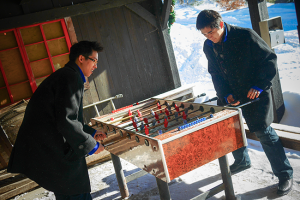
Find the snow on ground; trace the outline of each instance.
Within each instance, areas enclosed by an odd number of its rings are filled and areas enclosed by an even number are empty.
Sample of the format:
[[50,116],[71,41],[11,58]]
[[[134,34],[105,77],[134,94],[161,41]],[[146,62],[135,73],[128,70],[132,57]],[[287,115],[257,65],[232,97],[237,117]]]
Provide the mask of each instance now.
[[[197,83],[196,94],[205,92],[210,99],[216,95],[212,84],[210,75],[207,71],[207,60],[202,50],[205,38],[201,34],[195,27],[196,18],[199,12],[204,9],[212,9],[220,11],[225,22],[233,25],[251,28],[249,12],[247,7],[232,11],[222,11],[213,0],[204,0],[200,6],[193,7],[184,5],[176,5],[176,21],[171,30],[171,37],[182,84],[183,85]],[[276,47],[275,51],[278,57],[278,67],[286,110],[281,123],[283,124],[300,127],[300,86],[300,46],[296,28],[297,24],[295,9],[293,2],[288,4],[268,4],[268,10],[270,18],[277,16],[281,16],[285,33],[286,43]],[[253,167],[245,171],[232,176],[235,193],[241,195],[243,200],[262,199],[271,199],[296,200],[300,199],[300,152],[289,149],[285,149],[289,160],[294,170],[294,189],[287,196],[279,197],[276,195],[278,179],[273,175],[271,168],[259,142],[248,139],[248,148]],[[185,200],[190,199],[215,186],[221,183],[221,178],[218,159],[177,178],[169,184],[171,196],[173,200]],[[91,181],[92,195],[95,200],[105,200],[120,199],[120,194],[112,163],[108,161],[92,168],[89,171]],[[148,174],[127,184],[131,197],[128,199],[135,200],[158,200],[159,196],[155,179],[152,175]],[[126,176],[138,171],[138,168],[122,159],[122,165]],[[42,188],[42,193],[34,199],[54,200],[55,198],[52,192],[44,191]],[[210,199],[226,199],[223,191]],[[229,164],[233,162],[233,158],[231,154],[228,155]],[[14,199],[26,199],[26,193]]]

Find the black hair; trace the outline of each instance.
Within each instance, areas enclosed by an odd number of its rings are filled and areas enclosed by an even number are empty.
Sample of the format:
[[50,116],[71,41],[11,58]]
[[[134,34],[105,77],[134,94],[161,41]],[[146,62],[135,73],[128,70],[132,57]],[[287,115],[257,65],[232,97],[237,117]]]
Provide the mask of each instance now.
[[93,50],[99,52],[103,51],[103,47],[97,42],[93,41],[81,41],[75,44],[71,47],[69,56],[69,60],[75,62],[75,61],[79,56],[80,55],[84,56],[86,59],[91,55],[92,55]]
[[222,20],[222,19],[221,15],[217,12],[213,10],[202,10],[198,15],[196,23],[196,27],[198,30],[202,29],[206,27],[210,27],[211,29],[216,28],[220,29],[220,23]]

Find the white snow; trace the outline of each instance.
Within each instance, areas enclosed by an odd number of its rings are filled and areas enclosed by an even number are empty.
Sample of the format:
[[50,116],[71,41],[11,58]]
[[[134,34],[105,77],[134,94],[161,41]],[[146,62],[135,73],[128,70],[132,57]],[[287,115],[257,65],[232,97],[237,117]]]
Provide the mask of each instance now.
[[[195,27],[196,18],[199,12],[204,9],[213,9],[220,12],[225,22],[233,25],[251,28],[251,24],[248,7],[232,11],[222,11],[214,1],[210,0],[203,0],[204,3],[195,7],[184,5],[176,5],[175,9],[176,13],[176,21],[171,29],[171,37],[182,84],[183,85],[197,83],[196,92],[202,93],[206,91],[207,97],[211,98],[215,96],[215,91],[211,81],[211,77],[207,71],[207,61],[202,49],[205,38]],[[278,66],[284,100],[286,111],[280,123],[300,128],[300,48],[297,30],[297,22],[294,3],[282,3],[280,4],[268,4],[269,17],[281,16],[285,33],[285,39],[286,43],[275,47],[275,51],[278,57]],[[294,170],[294,188],[287,196],[279,197],[276,194],[278,181],[272,172],[270,165],[265,155],[259,142],[248,139],[248,148],[253,167],[245,171],[232,176],[235,193],[241,196],[243,200],[262,199],[273,199],[296,200],[300,199],[300,152],[289,149],[285,149],[288,158]],[[177,200],[185,200],[190,199],[211,188],[221,183],[221,178],[218,160],[216,160],[203,166],[177,178],[170,183],[169,186],[172,199]],[[103,200],[120,199],[120,194],[112,163],[113,162],[109,161],[89,169],[93,198],[97,200]],[[155,178],[148,174],[127,184],[131,197],[128,199],[145,199],[154,200],[159,199]],[[122,165],[126,176],[140,170],[138,168],[122,159]],[[40,199],[51,200],[55,200],[54,196],[51,192]],[[225,194],[222,192],[210,199],[225,199]],[[229,163],[233,162],[232,154],[228,154]]]

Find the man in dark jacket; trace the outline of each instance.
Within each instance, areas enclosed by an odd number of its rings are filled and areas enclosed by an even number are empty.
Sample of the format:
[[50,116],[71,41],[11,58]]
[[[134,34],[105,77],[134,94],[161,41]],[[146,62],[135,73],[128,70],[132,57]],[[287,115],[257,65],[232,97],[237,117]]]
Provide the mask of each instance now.
[[[248,101],[260,97],[259,101],[249,105],[242,107],[243,115],[251,132],[254,132],[259,139],[266,154],[269,160],[274,174],[278,177],[279,181],[277,195],[285,195],[292,189],[293,181],[293,170],[285,154],[283,147],[279,138],[274,130],[270,125],[273,120],[273,109],[270,91],[272,84],[271,82],[276,73],[277,65],[277,56],[257,34],[251,29],[232,26],[223,22],[221,16],[218,12],[211,10],[204,10],[199,13],[197,19],[196,26],[207,39],[204,44],[203,50],[208,60],[208,70],[211,75],[216,92],[219,98],[218,105],[223,105],[231,103],[235,106]],[[236,161],[229,167],[233,174],[251,167],[251,163],[246,146],[233,152],[232,153]]]
[[76,199],[88,200],[92,199],[90,193],[90,184],[86,162],[85,155],[100,152],[105,148],[93,138],[105,139],[105,134],[95,130],[88,126],[83,124],[83,106],[82,102],[84,89],[85,76],[88,77],[92,74],[93,70],[97,68],[98,53],[104,49],[96,42],[82,41],[71,47],[69,57],[70,61],[63,68],[58,70],[45,79],[34,93],[29,102],[12,152],[7,170],[13,173],[22,173],[46,189],[54,192],[57,200],[67,200]]

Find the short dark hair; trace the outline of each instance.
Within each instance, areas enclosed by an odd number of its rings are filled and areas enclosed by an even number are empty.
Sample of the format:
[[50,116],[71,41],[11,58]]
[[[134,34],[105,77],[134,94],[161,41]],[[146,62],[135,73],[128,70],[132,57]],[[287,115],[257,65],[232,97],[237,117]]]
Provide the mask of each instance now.
[[220,28],[220,23],[222,20],[222,19],[221,15],[217,12],[213,10],[202,10],[198,15],[196,23],[196,27],[198,30],[202,29],[206,27],[210,27],[211,29],[216,28]]
[[99,52],[103,51],[103,47],[97,42],[93,41],[81,41],[75,44],[71,47],[69,56],[69,60],[75,62],[76,58],[80,57],[79,56],[79,55],[83,55],[86,59],[92,54],[93,50]]

